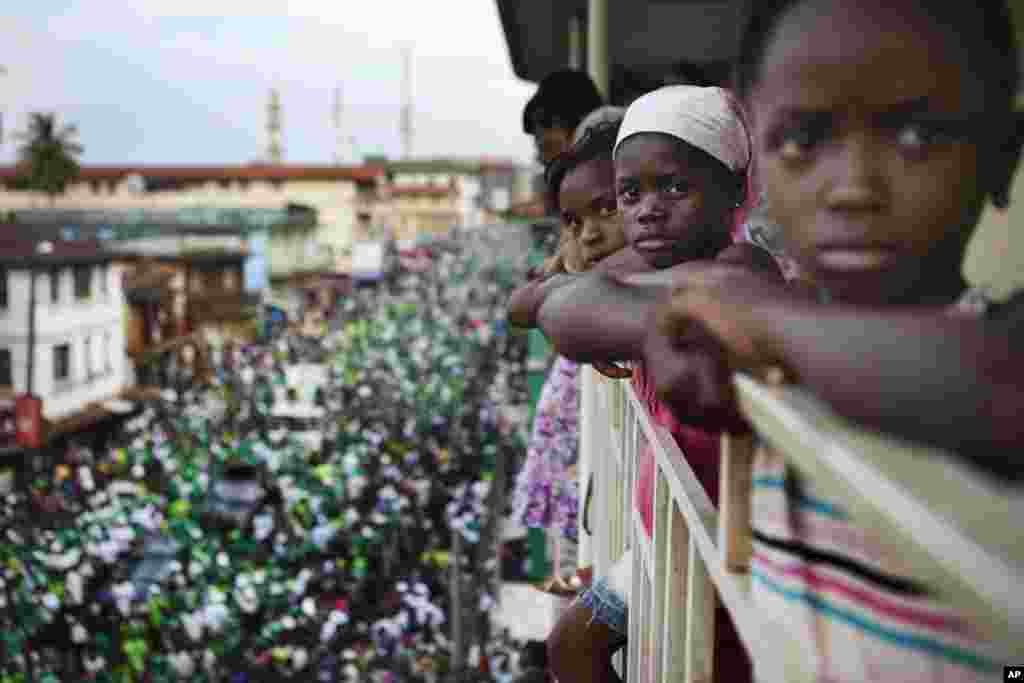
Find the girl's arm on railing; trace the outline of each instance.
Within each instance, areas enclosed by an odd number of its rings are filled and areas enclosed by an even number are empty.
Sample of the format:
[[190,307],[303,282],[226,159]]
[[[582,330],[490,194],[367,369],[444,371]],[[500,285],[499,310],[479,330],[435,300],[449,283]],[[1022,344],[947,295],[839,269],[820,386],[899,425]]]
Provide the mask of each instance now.
[[642,359],[643,343],[656,311],[669,300],[670,288],[662,285],[627,285],[606,273],[590,273],[565,286],[552,290],[540,305],[537,317],[538,325],[558,352],[575,361],[585,363]]
[[904,308],[889,311],[812,302],[749,277],[701,281],[695,274],[675,295],[661,329],[679,330],[696,320],[730,350],[732,367],[780,364],[845,417],[871,427],[920,442],[960,452],[984,468],[1018,478],[1024,469],[1017,453],[1024,438],[1024,332],[1024,296],[1009,303],[1000,319],[953,318],[946,308]]
[[[668,300],[669,294],[680,274],[710,262],[688,262],[666,270],[642,272],[631,268],[628,248],[618,270],[592,273],[560,287],[552,287],[538,294],[537,323],[559,353],[578,362],[590,363],[603,361],[644,360],[656,313]],[[781,274],[771,256],[761,248],[747,244],[738,244],[725,248],[715,261],[746,270],[760,272],[781,282]]]

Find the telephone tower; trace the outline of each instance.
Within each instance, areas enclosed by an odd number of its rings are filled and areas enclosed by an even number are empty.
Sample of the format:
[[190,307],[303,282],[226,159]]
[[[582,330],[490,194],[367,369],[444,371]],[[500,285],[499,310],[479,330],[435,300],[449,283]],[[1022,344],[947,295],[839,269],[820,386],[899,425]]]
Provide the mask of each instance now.
[[413,122],[412,63],[412,46],[406,45],[403,49],[403,59],[402,100],[400,129],[402,141],[402,156],[406,159],[410,158],[412,154],[414,133]]
[[335,165],[353,164],[359,162],[354,137],[347,135],[343,123],[343,103],[341,86],[337,85],[334,90],[334,99],[332,113],[332,123],[335,134],[335,146],[334,161]]
[[280,164],[283,158],[281,107],[280,95],[277,87],[271,88],[267,112],[268,116],[267,121],[268,143],[267,155],[269,163]]

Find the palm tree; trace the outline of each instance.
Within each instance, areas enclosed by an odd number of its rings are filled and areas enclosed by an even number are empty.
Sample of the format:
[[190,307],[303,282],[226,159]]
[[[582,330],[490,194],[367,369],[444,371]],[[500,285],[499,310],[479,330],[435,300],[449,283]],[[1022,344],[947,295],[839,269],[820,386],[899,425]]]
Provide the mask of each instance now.
[[56,197],[64,192],[67,186],[77,178],[79,171],[78,157],[83,153],[83,147],[75,140],[78,134],[77,127],[73,125],[59,126],[56,113],[36,113],[31,114],[27,130],[17,136],[23,143],[19,150],[19,158],[22,169],[22,181],[26,188],[43,192],[48,196],[52,205]]

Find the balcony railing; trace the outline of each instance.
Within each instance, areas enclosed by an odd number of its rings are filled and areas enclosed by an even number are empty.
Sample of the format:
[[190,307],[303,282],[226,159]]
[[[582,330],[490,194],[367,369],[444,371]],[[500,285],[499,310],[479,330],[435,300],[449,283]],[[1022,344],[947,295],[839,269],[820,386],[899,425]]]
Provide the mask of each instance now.
[[[809,681],[811,663],[802,659],[796,636],[767,623],[752,603],[748,567],[751,553],[750,502],[754,439],[724,436],[718,510],[714,507],[670,434],[651,420],[628,383],[603,379],[588,368],[583,374],[581,458],[588,458],[595,484],[592,506],[594,567],[603,575],[627,549],[633,549],[627,662],[616,662],[629,681],[713,681],[715,600],[726,606],[755,667],[758,681]],[[866,524],[903,549],[901,563],[935,591],[936,597],[985,629],[1004,663],[1024,662],[1024,551],[1019,524],[1024,514],[1024,492],[1000,487],[942,453],[854,428],[798,388],[770,387],[743,375],[735,378],[742,409],[756,429],[759,447],[773,449]],[[651,443],[656,465],[653,536],[647,537],[632,497],[641,438]]]

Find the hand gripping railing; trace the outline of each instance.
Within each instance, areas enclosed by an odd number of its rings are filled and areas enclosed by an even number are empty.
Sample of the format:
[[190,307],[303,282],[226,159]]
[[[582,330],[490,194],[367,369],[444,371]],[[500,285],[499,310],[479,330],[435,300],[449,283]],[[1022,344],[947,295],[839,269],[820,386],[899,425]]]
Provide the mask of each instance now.
[[[795,635],[766,622],[752,603],[748,570],[751,553],[750,501],[754,438],[723,436],[719,505],[716,511],[670,434],[652,421],[627,382],[605,380],[588,368],[584,371],[582,457],[590,458],[595,484],[592,512],[595,575],[606,574],[623,553],[633,550],[628,652],[616,662],[629,681],[714,681],[714,611],[718,600],[728,610],[761,681],[808,681],[812,663],[804,660]],[[983,628],[1007,663],[1024,661],[1024,545],[1016,524],[1024,518],[1024,494],[998,487],[952,461],[948,456],[851,427],[797,388],[768,386],[743,375],[735,380],[741,407],[760,437],[757,448],[773,448],[859,519],[907,548],[901,559],[917,579],[933,589],[937,597]],[[656,466],[653,535],[648,539],[632,498],[641,438],[650,442]]]

